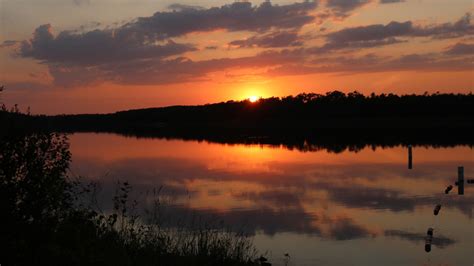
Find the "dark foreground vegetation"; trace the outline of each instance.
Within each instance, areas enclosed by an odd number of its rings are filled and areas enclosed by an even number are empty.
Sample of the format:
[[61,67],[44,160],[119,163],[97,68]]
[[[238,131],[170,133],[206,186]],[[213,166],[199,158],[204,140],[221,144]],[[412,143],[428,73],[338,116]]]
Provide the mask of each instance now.
[[333,91],[324,95],[316,94],[303,94],[281,98],[260,99],[256,104],[249,101],[234,101],[198,106],[176,106],[125,111],[109,114],[68,115],[48,116],[31,116],[7,112],[0,113],[0,120],[8,120],[25,128],[55,132],[105,132],[137,137],[158,138],[173,138],[235,144],[239,143],[254,144],[282,145],[288,148],[309,151],[324,149],[334,152],[349,150],[357,151],[367,146],[425,145],[445,147],[449,146],[474,144],[474,94],[431,94],[415,95],[373,94],[366,96],[356,92],[346,94],[338,91]]
[[155,195],[153,207],[139,214],[132,212],[136,204],[127,198],[132,187],[126,182],[121,183],[113,200],[114,208],[110,213],[101,212],[94,207],[91,193],[93,186],[86,186],[66,175],[70,159],[67,138],[63,135],[52,133],[35,133],[27,135],[15,134],[2,134],[0,145],[0,210],[2,214],[0,230],[1,239],[0,243],[2,265],[217,265],[260,265],[253,262],[256,254],[250,239],[243,235],[210,223],[197,223],[172,227],[160,225],[160,204],[159,195]]

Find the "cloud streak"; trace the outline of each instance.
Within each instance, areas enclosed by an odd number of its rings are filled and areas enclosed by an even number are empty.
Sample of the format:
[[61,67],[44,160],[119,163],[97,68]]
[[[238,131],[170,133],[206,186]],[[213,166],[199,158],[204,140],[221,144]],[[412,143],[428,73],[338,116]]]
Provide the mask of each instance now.
[[419,26],[410,21],[400,22],[393,21],[385,25],[381,24],[377,24],[347,28],[327,34],[327,43],[321,48],[328,50],[346,48],[354,48],[371,47],[390,44],[400,43],[399,37],[429,37],[437,39],[455,38],[474,34],[474,26],[471,22],[471,14],[468,13],[457,21],[453,23],[436,24],[427,26]]
[[443,71],[447,72],[452,71],[466,71],[474,68],[474,57],[469,57],[455,58],[434,53],[420,54],[416,53],[390,57],[384,56],[380,56],[373,54],[368,54],[360,56],[351,56],[321,57],[305,64],[288,64],[274,67],[266,71],[266,75],[273,76],[304,75],[319,73],[342,73],[346,74],[365,73],[387,72],[400,71]]
[[278,31],[267,34],[263,35],[256,35],[246,39],[240,40],[236,40],[229,43],[230,46],[235,46],[239,48],[263,47],[266,48],[288,47],[291,46],[299,46],[303,45],[303,43],[299,36],[297,32],[285,31]]
[[[426,235],[421,233],[414,233],[401,230],[385,230],[384,235],[388,237],[395,237],[416,243],[420,243],[425,242]],[[457,241],[455,240],[441,235],[439,236],[438,236],[435,231],[435,236],[433,239],[432,244],[438,247],[439,248],[445,248],[452,245],[457,243]]]
[[405,0],[380,0],[380,2],[379,0],[380,4],[387,4],[398,3],[405,2]]
[[459,42],[461,43],[456,43],[456,44],[448,48],[448,50],[444,53],[451,55],[473,55],[474,53],[474,44],[464,43],[463,43]]
[[349,16],[349,14],[355,10],[372,2],[371,0],[327,0],[326,5],[336,17],[345,17]]
[[0,44],[0,48],[6,48],[14,46],[18,43],[18,41],[12,40],[6,40],[1,43]]

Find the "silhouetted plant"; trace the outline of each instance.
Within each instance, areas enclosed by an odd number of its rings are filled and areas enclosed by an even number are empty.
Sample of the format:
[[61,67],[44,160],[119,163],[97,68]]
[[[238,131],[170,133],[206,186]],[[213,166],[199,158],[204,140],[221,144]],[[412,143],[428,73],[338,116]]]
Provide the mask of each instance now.
[[6,111],[6,107],[4,103],[1,101],[2,99],[2,94],[4,90],[4,86],[0,86],[0,107],[0,111]]
[[1,234],[3,238],[2,245],[9,255],[17,255],[16,263],[20,262],[28,257],[35,257],[35,253],[41,253],[42,248],[48,248],[48,243],[60,224],[68,215],[73,203],[73,183],[68,181],[65,177],[65,173],[68,167],[70,159],[67,138],[63,135],[52,133],[23,134],[19,129],[12,134],[2,134],[0,138],[0,199],[1,213],[6,215],[2,219]]

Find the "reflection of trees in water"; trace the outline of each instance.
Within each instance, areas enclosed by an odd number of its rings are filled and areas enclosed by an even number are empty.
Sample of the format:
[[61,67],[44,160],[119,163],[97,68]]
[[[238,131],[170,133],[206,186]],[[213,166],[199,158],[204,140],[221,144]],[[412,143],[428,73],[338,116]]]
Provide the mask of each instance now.
[[[441,130],[429,134],[426,132],[413,132],[409,133],[396,130],[369,133],[362,131],[321,131],[320,134],[306,135],[296,132],[273,132],[275,133],[261,132],[251,133],[232,131],[223,131],[218,129],[204,133],[195,131],[191,129],[181,131],[164,129],[159,131],[142,129],[126,130],[106,131],[128,137],[150,139],[182,140],[215,143],[230,145],[260,145],[277,148],[282,147],[291,150],[296,150],[304,152],[308,152],[327,151],[333,153],[341,153],[345,151],[354,152],[358,152],[366,148],[371,148],[372,150],[393,148],[398,147],[407,147],[410,145],[415,148],[451,148],[461,146],[474,147],[474,143],[467,131],[463,133],[455,136]],[[103,131],[92,131],[96,133],[103,133]],[[263,135],[253,135],[261,133]]]
[[[385,236],[392,237],[397,237],[401,239],[411,241],[417,243],[421,243],[425,241],[426,235],[421,233],[417,233],[409,232],[401,230],[386,230],[384,233]],[[440,235],[433,239],[433,243],[431,243],[439,248],[445,248],[452,245],[458,242],[450,238]]]

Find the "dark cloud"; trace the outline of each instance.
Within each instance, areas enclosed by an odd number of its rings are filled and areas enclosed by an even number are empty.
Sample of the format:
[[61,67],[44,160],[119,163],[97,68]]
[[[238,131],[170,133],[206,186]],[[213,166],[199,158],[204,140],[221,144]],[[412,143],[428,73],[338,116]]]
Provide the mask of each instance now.
[[474,34],[474,25],[470,22],[471,15],[470,12],[454,23],[437,24],[428,26],[420,26],[414,25],[411,21],[401,22],[397,22],[393,21],[385,25],[379,24],[342,29],[342,30],[327,34],[328,46],[339,47],[363,45],[364,43],[392,39],[396,37],[421,37],[444,38],[453,38],[467,35]]
[[306,24],[310,23],[315,18],[309,13],[318,6],[316,1],[305,1],[305,2],[283,5],[273,5],[269,2],[264,2],[258,6],[254,6],[249,2],[234,2],[233,4],[205,9],[189,6],[177,5],[173,5],[174,12],[158,12],[150,17],[142,17],[133,22],[124,25],[123,30],[126,31],[139,32],[145,35],[149,38],[158,39],[165,39],[171,37],[181,36],[193,32],[202,32],[222,29],[230,31],[247,31],[260,32],[268,30],[272,28],[283,29],[290,29],[299,28]]
[[232,68],[254,68],[278,65],[288,63],[294,63],[301,60],[301,55],[297,53],[285,51],[278,52],[274,51],[260,53],[254,56],[235,58],[225,58],[196,61],[181,57],[172,59],[140,60],[135,60],[115,62],[96,66],[85,69],[79,66],[62,66],[58,67],[54,65],[49,66],[51,74],[54,78],[56,85],[67,86],[81,85],[87,82],[100,81],[110,81],[123,84],[140,84],[144,85],[149,84],[164,84],[190,82],[206,80],[209,73],[221,71]]
[[90,4],[90,0],[72,0],[72,2],[76,5]]
[[102,23],[96,21],[92,21],[81,25],[75,29],[68,32],[73,33],[84,33],[88,31],[91,31],[97,29],[101,26],[102,26]]
[[225,224],[236,230],[250,235],[254,235],[260,231],[267,235],[289,232],[293,233],[313,235],[333,240],[347,240],[371,237],[375,237],[377,233],[362,225],[356,223],[352,218],[344,216],[329,216],[325,213],[317,214],[311,214],[307,213],[302,209],[286,209],[278,210],[267,208],[251,209],[245,210],[239,209],[235,209],[223,212],[210,209],[194,209],[184,206],[171,205],[162,208],[163,216],[175,218],[167,223],[170,226],[174,226],[173,222],[177,221],[188,221],[192,219],[203,221],[207,225],[211,224],[218,225]]
[[80,34],[64,31],[55,36],[49,23],[36,28],[32,39],[22,42],[20,51],[20,55],[24,57],[30,57],[50,63],[55,64],[90,66],[121,61],[160,58],[179,54],[196,49],[190,44],[179,44],[170,40],[166,43],[159,45],[142,38],[144,36],[132,34],[125,34],[111,30],[96,30]]
[[171,5],[172,12],[158,12],[150,17],[142,17],[116,28],[97,29],[85,32],[81,30],[63,31],[55,35],[50,24],[41,25],[34,31],[32,39],[23,41],[17,53],[21,56],[37,59],[48,65],[55,84],[62,86],[76,86],[106,81],[129,84],[161,84],[201,80],[206,78],[206,74],[232,67],[257,67],[284,63],[284,58],[278,55],[276,60],[265,54],[241,58],[227,58],[207,60],[195,62],[182,57],[176,58],[186,52],[197,50],[194,45],[177,43],[168,38],[181,36],[193,32],[223,29],[229,31],[245,31],[262,32],[270,30],[277,33],[265,35],[265,38],[248,40],[249,42],[268,47],[300,44],[294,31],[304,25],[311,22],[314,18],[310,13],[317,5],[315,1],[304,1],[304,2],[285,5],[273,5],[269,2],[265,2],[258,6],[253,6],[248,2],[238,2],[228,5],[206,9],[192,6]]
[[397,58],[393,58],[388,60],[382,60],[376,64],[367,67],[363,66],[368,72],[387,71],[411,71],[415,70],[422,71],[465,71],[474,67],[474,58],[466,58],[458,59],[448,58],[435,54],[407,54],[409,55],[404,55]]
[[326,39],[326,43],[319,47],[308,48],[309,52],[318,54],[345,49],[351,49],[356,50],[383,46],[407,42],[406,38],[419,37],[429,37],[437,39],[444,38],[454,38],[474,34],[474,25],[471,24],[470,13],[469,13],[454,23],[437,24],[426,26],[422,26],[414,25],[412,21],[400,22],[393,21],[385,25],[379,24],[347,28],[334,32],[325,35]]
[[4,41],[0,44],[0,48],[5,48],[9,47],[14,46],[18,43],[20,42],[13,40],[6,40]]
[[[301,209],[276,209],[265,207],[249,209],[230,209],[225,211],[206,208],[193,208],[186,204],[177,204],[175,195],[167,193],[167,186],[164,186],[162,190],[159,190],[159,194],[145,193],[140,194],[134,193],[138,187],[133,184],[133,190],[129,197],[138,200],[140,204],[137,209],[142,210],[145,215],[141,216],[146,220],[147,218],[146,214],[152,213],[154,208],[154,200],[159,199],[160,224],[165,227],[173,227],[179,224],[182,226],[196,226],[195,222],[200,221],[203,225],[210,226],[222,226],[222,224],[229,228],[245,234],[254,235],[258,232],[262,232],[267,235],[273,235],[284,232],[290,232],[302,234],[310,234],[321,235],[320,227],[313,222],[319,219]],[[113,209],[113,203],[111,200],[115,192],[114,185],[110,184],[100,190],[98,197],[99,207],[106,211]],[[193,200],[196,194],[184,194],[185,197]],[[341,227],[337,230],[349,231]],[[186,191],[182,192],[178,190],[178,193],[186,193]],[[349,222],[346,226],[352,226]],[[351,238],[348,235],[346,239]],[[143,189],[147,189],[144,185]]]
[[[159,199],[161,204],[158,207],[161,226],[168,227],[174,227],[178,223],[182,226],[200,226],[195,222],[199,221],[201,224],[211,228],[226,225],[227,228],[250,235],[255,235],[259,232],[272,236],[278,233],[292,232],[292,233],[313,235],[333,240],[349,240],[377,236],[376,232],[362,225],[355,222],[352,218],[345,216],[330,216],[325,213],[308,213],[302,208],[271,208],[263,206],[262,207],[246,209],[237,208],[224,211],[207,208],[193,208],[186,204],[176,204],[175,201],[162,193],[167,188],[165,187],[157,194],[153,194],[149,193],[143,197],[138,197],[133,194],[129,197],[140,200],[139,209],[143,210],[143,217],[146,221],[146,214],[153,213],[154,204],[153,206],[154,199]],[[109,188],[106,190],[100,190],[99,201],[109,200],[113,197],[114,189]],[[106,205],[104,210],[108,210],[112,208],[112,203]],[[190,201],[196,195],[189,195]],[[104,208],[102,201],[99,207]],[[105,192],[109,195],[103,198]]]
[[434,197],[411,197],[403,195],[402,191],[379,188],[373,188],[356,185],[343,186],[326,183],[321,183],[317,186],[327,191],[331,200],[342,204],[347,207],[356,208],[383,209],[387,209],[393,212],[408,211],[413,211],[416,205],[426,205],[431,204],[436,201]]
[[453,23],[436,24],[424,27],[417,27],[414,29],[413,36],[426,36],[438,39],[454,38],[461,37],[474,34],[474,24],[471,23],[471,13],[467,13],[457,21]]
[[374,54],[369,54],[362,56],[355,57],[351,56],[342,56],[327,58],[316,59],[305,64],[290,64],[278,66],[268,70],[266,74],[272,76],[297,75],[303,75],[319,73],[342,73],[346,74],[361,73],[389,72],[392,71],[465,71],[474,68],[474,57],[458,58],[453,58],[434,53],[428,54],[410,54],[397,57],[388,57],[378,56]]
[[293,208],[302,206],[300,196],[302,196],[301,194],[295,191],[281,190],[274,190],[270,189],[265,191],[259,192],[246,192],[234,195],[237,198],[243,200],[250,200],[254,202],[259,203],[264,205],[284,207],[289,207]]
[[[252,47],[275,48],[300,46],[307,37],[296,34],[303,25],[313,22],[318,15],[312,11],[317,7],[316,1],[306,1],[298,3],[283,5],[272,5],[269,1],[253,7],[250,2],[237,2],[219,7],[205,8],[175,4],[170,6],[171,12],[158,12],[149,17],[142,17],[123,25],[105,29],[64,31],[54,34],[50,24],[40,25],[35,31],[32,38],[22,42],[17,52],[20,56],[36,59],[47,65],[56,85],[68,87],[94,84],[104,82],[144,85],[191,82],[209,80],[208,74],[235,68],[270,68],[266,75],[294,75],[335,72],[351,73],[365,71],[429,70],[464,70],[472,66],[472,61],[448,57],[461,53],[468,54],[470,48],[460,44],[444,54],[410,55],[397,58],[378,57],[374,55],[362,57],[332,57],[323,63],[320,58],[324,53],[357,50],[391,45],[406,42],[409,37],[419,37],[446,38],[463,36],[474,32],[469,13],[456,22],[423,26],[417,26],[410,22],[391,22],[385,25],[379,24],[344,29],[323,35],[326,39],[326,43],[317,47],[270,50],[251,56],[232,58],[219,58],[197,61],[186,58],[184,53],[198,50],[194,45],[173,42],[169,37],[178,37],[189,33],[215,30],[238,31],[249,31],[259,33],[247,39],[234,41],[229,44],[240,47]],[[329,0],[326,4],[327,8],[344,13],[364,5],[370,1],[349,1]],[[204,49],[216,49],[218,46],[209,46]],[[13,44],[4,42],[3,46]],[[99,24],[93,24],[92,29]]]
[[397,22],[391,22],[386,25],[379,24],[375,25],[363,26],[351,28],[347,28],[336,32],[331,33],[327,35],[328,42],[333,43],[342,43],[359,42],[376,40],[380,40],[392,37],[403,36],[408,34],[413,31],[413,27],[412,22],[408,21],[403,23]]
[[[25,41],[22,56],[46,60],[56,60],[64,55],[57,55],[44,50],[59,50],[63,52],[68,49],[78,48],[84,46],[94,46],[105,51],[109,49],[116,50],[116,42],[124,42],[128,50],[122,51],[124,56],[128,56],[128,52],[133,52],[129,57],[138,57],[134,53],[142,54],[142,49],[153,50],[156,42],[167,38],[181,36],[193,32],[223,29],[230,31],[249,31],[260,32],[274,28],[279,29],[295,29],[311,22],[314,18],[309,13],[318,5],[313,1],[307,1],[286,5],[273,5],[269,2],[265,2],[258,6],[253,6],[248,2],[236,2],[230,5],[205,9],[197,7],[175,4],[170,6],[174,12],[158,12],[150,17],[140,17],[134,21],[114,29],[98,30],[82,33],[67,31],[60,32],[56,38],[53,34],[51,25],[47,24],[40,26],[35,30],[33,40]],[[90,50],[87,56],[100,56],[103,51],[99,49],[98,53]],[[79,51],[82,57],[84,51]]]
[[[173,201],[169,201],[160,194],[160,200],[159,211],[161,219],[160,224],[165,227],[174,227],[178,223],[182,226],[194,227],[200,225],[195,222],[200,221],[202,225],[212,228],[224,225],[228,228],[249,235],[256,235],[258,231],[271,236],[281,233],[287,232],[317,236],[327,239],[342,241],[377,236],[377,232],[363,225],[356,223],[352,218],[345,216],[331,216],[326,213],[307,213],[301,208],[296,208],[290,209],[284,208],[278,209],[263,207],[248,209],[230,209],[226,211],[202,208],[193,208],[185,204],[173,204]],[[141,204],[140,208],[146,210],[144,213],[152,213],[153,205],[148,203],[154,202],[150,194],[145,198],[141,199],[148,204]],[[142,216],[146,219],[146,215]]]
[[474,44],[462,43],[456,43],[456,44],[448,48],[448,50],[444,53],[451,55],[470,55],[474,54]]
[[49,89],[52,87],[51,85],[42,83],[25,81],[26,82],[6,82],[2,84],[5,85],[6,88],[13,90],[42,90]]
[[399,57],[389,59],[379,58],[378,62],[371,65],[361,66],[360,70],[369,72],[390,71],[411,71],[415,70],[420,71],[462,71],[467,69],[471,69],[474,65],[474,60],[468,58],[458,59],[448,58],[435,54],[409,54],[407,55],[403,55]]
[[[122,82],[134,84],[147,83],[175,83],[179,80],[188,82],[201,79],[209,73],[230,69],[245,68],[255,68],[279,65],[289,63],[293,63],[301,61],[301,54],[285,51],[278,52],[274,51],[269,51],[260,53],[254,56],[235,58],[223,58],[207,60],[197,61],[181,58],[174,60],[163,61],[153,67],[152,75],[148,72],[144,73],[135,68],[131,69],[127,67],[125,73],[120,71],[116,72],[120,75]],[[129,71],[135,71],[139,71],[133,75],[124,75]],[[136,78],[140,75],[140,79]]]
[[405,0],[381,0],[379,1],[381,4],[385,4],[398,3],[405,2]]
[[199,10],[204,10],[205,8],[198,6],[191,5],[187,5],[176,3],[168,6],[168,9],[172,10],[176,12],[183,12],[189,11],[187,12]]
[[327,0],[326,5],[332,12],[336,17],[345,17],[349,15],[352,11],[361,7],[371,2],[371,0]]
[[237,209],[226,212],[220,212],[209,210],[208,209],[207,214],[205,210],[199,210],[195,213],[202,217],[208,217],[209,220],[217,220],[221,221],[225,224],[234,225],[239,225],[246,233],[254,235],[259,231],[263,231],[264,234],[271,235],[275,235],[276,233],[289,232],[304,234],[313,234],[320,235],[320,228],[314,224],[314,216],[301,209],[291,209],[275,210],[267,208],[260,208],[256,209],[241,210]]
[[355,223],[353,219],[346,217],[341,217],[343,218],[331,219],[328,221],[329,229],[327,237],[337,240],[349,240],[354,239],[365,238],[370,236],[374,238],[377,234],[376,232],[368,228],[361,225]]
[[241,48],[258,47],[271,48],[278,47],[301,46],[303,43],[299,37],[297,32],[283,31],[273,32],[268,34],[262,35],[256,35],[246,39],[240,40],[236,40],[229,43],[229,45],[234,46]]
[[[420,196],[411,196],[404,193],[400,190],[361,186],[362,185],[345,185],[319,182],[313,185],[321,190],[326,190],[331,200],[331,201],[339,203],[349,208],[389,210],[393,212],[397,212],[408,211],[413,212],[417,206],[433,206],[439,199],[440,195]],[[469,197],[454,198],[443,203],[443,207],[456,208],[468,217],[472,218],[472,208],[474,204],[473,197],[469,196]]]
[[336,50],[347,49],[358,49],[371,48],[389,45],[407,42],[393,37],[391,37],[384,39],[368,40],[362,41],[340,42],[329,42],[324,45],[320,47],[309,49],[312,53],[318,53],[318,54],[332,51]]
[[[419,243],[425,242],[426,234],[427,233],[414,233],[401,230],[385,230],[384,235],[390,237],[397,237],[401,239],[407,240],[412,242]],[[439,248],[445,248],[456,243],[458,242],[452,239],[441,235],[437,235],[437,231],[435,229],[432,244],[438,247]]]
[[412,21],[400,22],[393,21],[385,25],[379,24],[346,28],[341,30],[326,34],[326,43],[318,47],[307,48],[306,52],[312,54],[319,54],[346,49],[347,50],[357,50],[396,44],[407,42],[407,38],[418,37],[430,37],[435,39],[448,38],[454,38],[474,34],[474,27],[470,19],[471,15],[468,13],[454,23],[449,23],[437,24],[426,26],[422,26],[414,25]]
[[71,66],[67,66],[50,64],[48,68],[50,74],[53,78],[54,85],[64,87],[71,87],[87,85],[94,85],[102,83],[100,82],[108,81],[107,77],[103,75],[104,73],[95,67]]

